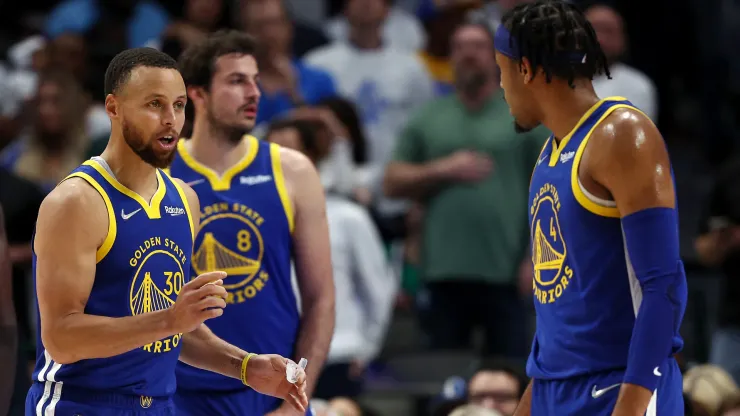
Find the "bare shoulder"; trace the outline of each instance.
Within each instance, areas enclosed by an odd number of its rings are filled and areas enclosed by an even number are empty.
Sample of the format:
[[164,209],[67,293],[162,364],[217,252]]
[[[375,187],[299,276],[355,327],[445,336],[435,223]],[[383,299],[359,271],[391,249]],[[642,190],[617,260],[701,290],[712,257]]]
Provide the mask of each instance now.
[[108,208],[105,201],[101,195],[93,186],[83,179],[75,177],[65,180],[54,189],[43,201],[39,209],[37,224],[37,235],[36,242],[43,240],[47,232],[51,238],[66,234],[69,230],[80,229],[85,229],[91,238],[100,243],[106,238],[108,226]]
[[312,177],[319,177],[316,169],[310,159],[302,153],[298,151],[280,146],[279,147],[281,166],[287,181],[292,182],[299,182],[304,181]]
[[599,164],[619,165],[624,164],[626,168],[638,168],[641,162],[646,162],[650,165],[657,161],[667,161],[668,157],[666,146],[662,136],[653,122],[640,111],[630,108],[620,108],[615,110],[601,123],[597,126],[592,135],[588,149],[592,162]]
[[675,197],[669,157],[665,143],[657,128],[648,117],[636,110],[628,108],[619,108],[608,116],[593,132],[583,157],[583,162],[588,184],[592,180],[607,190],[619,208],[622,217],[644,209],[655,207],[675,207]]
[[317,207],[321,208],[322,212],[325,212],[325,198],[322,184],[318,173],[312,161],[302,153],[295,150],[282,147],[279,147],[280,161],[281,169],[283,173],[285,185],[292,207],[297,217],[305,217],[307,212],[317,211]]
[[85,180],[81,178],[74,177],[64,181],[51,191],[43,201],[39,210],[39,220],[62,215],[71,218],[84,218],[89,215],[93,215],[97,217],[102,213],[107,214],[107,208],[103,198],[97,190]]

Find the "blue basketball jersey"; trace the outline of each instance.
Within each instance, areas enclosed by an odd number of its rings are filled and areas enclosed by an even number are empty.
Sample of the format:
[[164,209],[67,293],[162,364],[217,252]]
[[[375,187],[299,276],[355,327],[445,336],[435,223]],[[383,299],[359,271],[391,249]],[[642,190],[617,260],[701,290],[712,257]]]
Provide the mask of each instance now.
[[[186,198],[181,188],[161,170],[157,170],[158,187],[150,203],[117,181],[101,159],[93,158],[74,170],[66,179],[77,177],[83,179],[101,195],[107,208],[109,223],[107,236],[96,255],[97,263],[94,283],[84,313],[115,318],[138,315],[165,309],[173,305],[183,285],[189,278],[193,238],[193,226]],[[176,391],[175,366],[178,360],[182,334],[176,334],[114,357],[82,360],[71,364],[56,364],[45,349],[40,334],[41,323],[38,319],[38,334],[37,360],[33,376],[34,380],[46,384],[48,389],[55,381],[57,390],[64,386],[146,397],[168,397]],[[34,253],[33,266],[35,283],[37,258]]]
[[[572,131],[557,144],[552,136],[546,142],[533,172],[529,195],[529,218],[534,276],[533,286],[536,315],[536,332],[527,366],[528,376],[543,379],[559,379],[626,367],[631,336],[642,297],[640,285],[630,265],[623,238],[619,211],[615,203],[595,197],[584,188],[578,177],[578,167],[590,136],[599,123],[615,110],[621,108],[634,108],[630,102],[620,96],[602,99],[586,113]],[[674,353],[682,348],[683,342],[676,327],[673,345]]]
[[[224,280],[224,286],[228,291],[226,307],[222,316],[208,321],[207,325],[219,337],[250,352],[279,354],[286,357],[292,357],[299,326],[299,311],[291,280],[292,238],[293,214],[282,171],[278,146],[245,135],[250,144],[248,154],[239,162],[220,176],[209,168],[198,163],[186,150],[182,141],[178,147],[178,153],[170,168],[170,174],[189,184],[197,192],[200,202],[200,229],[196,235],[192,265],[194,275],[216,270],[225,271],[228,275]],[[240,381],[202,370],[181,363],[177,369],[178,388],[199,391],[210,390],[227,391],[244,389]]]

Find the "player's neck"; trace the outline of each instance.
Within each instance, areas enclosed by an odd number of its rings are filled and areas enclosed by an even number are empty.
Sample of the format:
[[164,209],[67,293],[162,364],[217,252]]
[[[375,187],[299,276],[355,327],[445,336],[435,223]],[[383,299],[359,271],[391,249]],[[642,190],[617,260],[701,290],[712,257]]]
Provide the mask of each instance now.
[[101,155],[107,164],[117,181],[129,189],[146,198],[150,197],[155,192],[158,185],[156,174],[156,168],[142,160],[125,142],[124,137],[114,138],[112,135],[107,146]]
[[243,139],[236,141],[232,138],[228,137],[226,132],[212,128],[209,123],[197,120],[194,124],[191,139],[185,142],[184,144],[189,154],[199,163],[220,174],[224,172],[237,163],[246,156],[250,144],[248,140]]
[[542,122],[554,135],[557,141],[568,135],[578,123],[585,113],[595,105],[599,100],[592,88],[587,88],[579,86],[575,88],[571,88],[566,85],[565,88],[559,88],[546,95],[540,99],[540,104],[544,118]]

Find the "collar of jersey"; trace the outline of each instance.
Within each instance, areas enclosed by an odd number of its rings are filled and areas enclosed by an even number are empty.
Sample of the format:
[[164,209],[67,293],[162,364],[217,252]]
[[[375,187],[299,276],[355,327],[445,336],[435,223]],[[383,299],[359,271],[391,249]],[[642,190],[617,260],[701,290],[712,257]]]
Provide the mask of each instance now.
[[243,139],[249,141],[246,155],[237,163],[229,168],[221,175],[220,175],[210,168],[200,163],[191,155],[190,155],[185,147],[185,141],[181,140],[178,144],[178,152],[183,161],[189,168],[205,177],[209,181],[211,186],[214,191],[225,191],[230,189],[231,183],[233,178],[248,167],[256,157],[259,145],[258,140],[253,136],[249,135],[245,135]]
[[613,97],[609,97],[601,99],[590,108],[581,118],[567,135],[561,139],[559,145],[554,136],[551,138],[552,150],[549,163],[549,166],[552,167],[556,165],[561,153],[563,149],[565,149],[570,139],[586,120],[607,101],[624,101],[627,99],[623,97]]
[[166,187],[160,172],[157,168],[156,173],[158,184],[157,189],[152,197],[150,202],[145,201],[140,195],[123,185],[102,166],[97,162],[92,159],[84,162],[84,165],[88,165],[97,171],[110,185],[123,194],[138,202],[147,214],[148,218],[155,219],[161,218],[160,206],[166,192]]

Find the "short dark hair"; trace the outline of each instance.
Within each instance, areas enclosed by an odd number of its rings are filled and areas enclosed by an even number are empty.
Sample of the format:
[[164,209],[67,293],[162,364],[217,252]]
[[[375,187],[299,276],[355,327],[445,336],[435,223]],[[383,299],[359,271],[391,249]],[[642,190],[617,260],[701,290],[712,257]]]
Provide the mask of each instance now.
[[494,357],[490,357],[483,360],[474,375],[482,371],[493,372],[503,372],[516,380],[518,384],[518,393],[520,399],[525,392],[528,382],[528,380],[522,367],[522,366],[513,361]]
[[487,37],[490,41],[493,47],[494,41],[495,33],[486,15],[482,13],[476,12],[472,12],[465,16],[463,21],[458,24],[455,28],[455,32],[456,32],[463,28],[472,27],[480,29],[485,33]]
[[132,71],[136,68],[141,67],[146,67],[170,69],[177,69],[177,63],[173,58],[162,52],[152,48],[133,48],[121,52],[114,57],[109,64],[105,73],[104,84],[104,91],[105,95],[117,93],[120,89],[128,80]]
[[187,86],[197,86],[207,88],[211,85],[215,63],[219,57],[233,53],[254,56],[256,52],[256,41],[251,35],[235,30],[221,30],[211,35],[206,39],[187,48],[180,56],[178,63],[179,69]]
[[[551,81],[553,77],[567,80],[570,86],[574,86],[573,81],[578,78],[593,79],[594,75],[603,74],[610,76],[606,58],[597,39],[594,29],[583,13],[576,5],[560,0],[540,0],[517,6],[504,15],[501,22],[511,35],[512,42],[515,42],[521,58],[526,57],[530,62],[534,71],[539,67],[543,69],[547,82]],[[585,55],[584,60],[573,60],[574,55]]]
[[264,137],[268,140],[272,133],[282,130],[289,129],[296,129],[298,133],[301,143],[307,155],[312,158],[321,156],[320,155],[321,150],[318,142],[317,133],[318,126],[317,123],[311,121],[287,118],[283,119],[279,119],[271,123]]
[[349,138],[352,142],[353,156],[355,163],[364,165],[367,161],[367,141],[357,109],[353,102],[342,97],[338,96],[330,96],[319,101],[318,105],[328,108],[348,130]]

